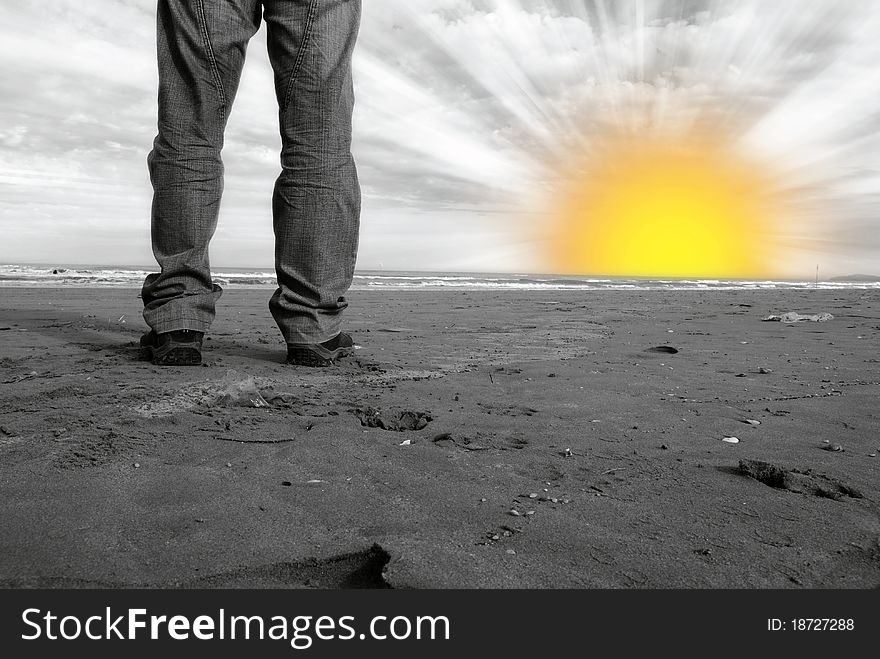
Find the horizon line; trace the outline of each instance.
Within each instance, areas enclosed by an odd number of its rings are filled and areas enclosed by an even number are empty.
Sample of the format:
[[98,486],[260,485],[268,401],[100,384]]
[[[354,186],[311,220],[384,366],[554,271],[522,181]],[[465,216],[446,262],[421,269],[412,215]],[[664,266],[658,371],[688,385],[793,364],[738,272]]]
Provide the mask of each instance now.
[[[579,278],[609,280],[666,281],[686,280],[695,281],[720,281],[745,282],[749,281],[790,282],[816,281],[815,277],[785,277],[773,279],[768,278],[677,275],[658,276],[650,275],[607,275],[591,273],[564,273],[538,272],[523,270],[518,271],[429,269],[415,270],[372,268],[357,268],[354,274],[373,273],[393,274],[397,273],[416,274],[507,275],[532,276],[566,278]],[[147,270],[155,270],[157,266],[142,264],[22,262],[10,262],[0,261],[0,266],[17,266],[44,267],[54,269],[109,268]],[[211,267],[214,271],[235,269],[274,272],[275,266],[232,266],[216,265]],[[880,282],[880,274],[848,273],[818,280],[829,281],[851,278],[867,278]]]

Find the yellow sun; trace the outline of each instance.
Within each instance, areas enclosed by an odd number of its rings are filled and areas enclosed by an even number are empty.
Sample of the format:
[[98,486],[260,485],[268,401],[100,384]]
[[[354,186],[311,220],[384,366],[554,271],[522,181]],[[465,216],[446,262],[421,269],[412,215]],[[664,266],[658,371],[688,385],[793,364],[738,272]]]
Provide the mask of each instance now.
[[632,277],[762,278],[774,275],[774,227],[779,213],[779,201],[770,177],[723,142],[697,135],[683,139],[618,137],[604,141],[590,157],[573,168],[578,172],[564,188],[553,218],[550,246],[551,267],[555,272]]

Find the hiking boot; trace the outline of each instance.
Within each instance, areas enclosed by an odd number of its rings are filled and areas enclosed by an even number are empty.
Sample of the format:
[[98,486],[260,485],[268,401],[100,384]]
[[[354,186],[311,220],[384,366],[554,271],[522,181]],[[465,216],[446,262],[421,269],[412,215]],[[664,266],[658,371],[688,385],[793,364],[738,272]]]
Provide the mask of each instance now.
[[164,366],[196,366],[201,364],[202,357],[201,352],[204,333],[190,330],[180,330],[158,334],[152,330],[141,338],[140,343],[142,354],[154,364]]
[[336,359],[346,356],[350,353],[354,345],[352,338],[348,334],[340,333],[331,339],[322,343],[315,344],[297,343],[288,345],[287,364],[315,367],[323,367],[332,365]]

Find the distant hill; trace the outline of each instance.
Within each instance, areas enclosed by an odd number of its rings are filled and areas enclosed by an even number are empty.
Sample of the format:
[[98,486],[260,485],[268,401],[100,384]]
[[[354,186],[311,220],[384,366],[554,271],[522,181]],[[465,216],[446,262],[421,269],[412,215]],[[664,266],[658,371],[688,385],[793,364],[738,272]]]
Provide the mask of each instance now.
[[844,276],[832,277],[827,281],[836,282],[876,282],[880,281],[880,275],[853,274]]

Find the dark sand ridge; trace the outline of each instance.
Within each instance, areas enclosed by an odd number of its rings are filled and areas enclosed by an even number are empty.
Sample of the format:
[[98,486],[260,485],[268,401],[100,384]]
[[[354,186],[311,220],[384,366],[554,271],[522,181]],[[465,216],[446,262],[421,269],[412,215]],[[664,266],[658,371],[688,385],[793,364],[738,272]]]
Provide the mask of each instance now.
[[[136,359],[142,326],[136,292],[116,289],[2,289],[0,293],[0,525],[0,586],[382,586],[405,587],[875,587],[880,585],[878,416],[880,308],[876,291],[588,292],[353,292],[349,326],[362,350],[338,368],[312,370],[283,366],[283,347],[266,309],[267,291],[226,291],[206,354],[206,368],[162,369]],[[764,323],[764,315],[789,311],[835,314],[828,323]],[[740,460],[760,460],[780,469],[761,482],[740,470]],[[268,407],[254,407],[248,394],[249,377]],[[647,353],[648,347],[678,347],[679,354]],[[418,431],[386,430],[399,422]]]

